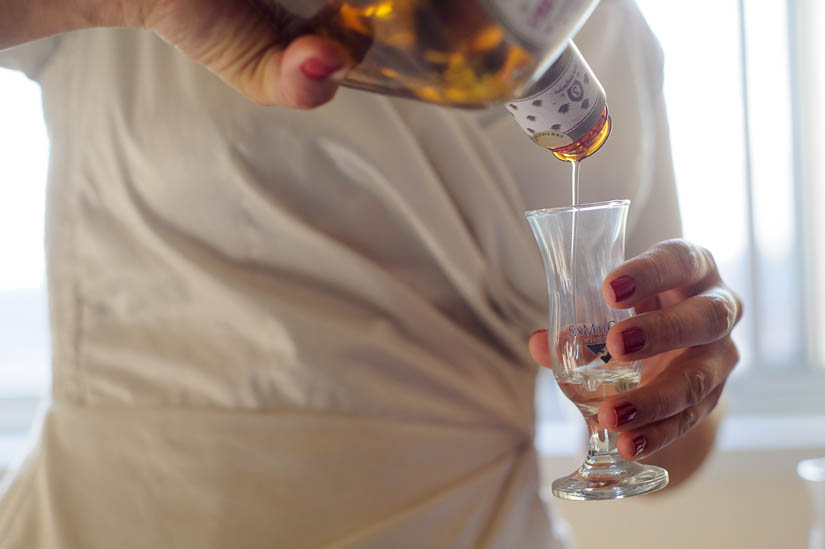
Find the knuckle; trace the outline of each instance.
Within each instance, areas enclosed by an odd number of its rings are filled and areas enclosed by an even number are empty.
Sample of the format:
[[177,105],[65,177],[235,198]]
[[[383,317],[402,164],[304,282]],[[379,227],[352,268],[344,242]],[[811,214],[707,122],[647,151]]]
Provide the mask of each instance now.
[[674,240],[670,242],[669,251],[673,258],[675,265],[681,272],[691,279],[698,278],[707,267],[707,256],[710,254],[704,249],[691,244],[683,240]]
[[693,369],[686,369],[683,373],[684,390],[686,396],[687,404],[691,406],[700,402],[707,396],[711,388],[711,377],[706,370],[698,367]]
[[713,294],[702,296],[701,301],[703,305],[703,313],[709,333],[710,339],[717,339],[721,336],[727,335],[732,329],[736,318],[735,303],[722,296]]
[[681,437],[688,433],[699,421],[702,416],[694,406],[685,410],[681,415],[678,425],[678,436]]
[[660,322],[661,328],[661,341],[669,348],[676,348],[680,346],[685,334],[685,326],[681,317],[677,314],[670,311],[666,310],[661,312]]
[[638,258],[640,272],[645,273],[650,282],[651,286],[655,288],[659,288],[665,284],[667,276],[667,269],[662,265],[662,261],[658,259],[658,255],[654,253],[646,254]]
[[706,272],[712,272],[719,271],[714,257],[711,251],[704,247],[698,247],[697,252],[701,257],[701,265]]

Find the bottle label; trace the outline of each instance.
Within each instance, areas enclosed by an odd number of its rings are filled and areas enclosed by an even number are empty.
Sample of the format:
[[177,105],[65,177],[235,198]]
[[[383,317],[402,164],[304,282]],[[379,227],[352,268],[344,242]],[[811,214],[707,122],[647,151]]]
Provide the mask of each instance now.
[[569,40],[594,9],[599,0],[482,0],[493,17],[525,45],[541,50],[554,49]]
[[567,146],[580,139],[595,126],[601,116],[606,104],[604,91],[589,67],[572,43],[546,74],[533,86],[532,90],[539,90],[534,93],[528,92],[526,97],[508,102],[506,107],[520,125],[537,144],[545,148],[555,149]]

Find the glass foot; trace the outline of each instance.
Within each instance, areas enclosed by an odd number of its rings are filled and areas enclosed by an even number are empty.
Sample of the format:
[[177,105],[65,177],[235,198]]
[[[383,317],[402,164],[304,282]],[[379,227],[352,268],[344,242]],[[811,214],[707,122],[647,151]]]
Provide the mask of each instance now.
[[586,501],[593,500],[614,500],[649,493],[664,488],[668,483],[668,474],[665,469],[658,467],[635,462],[623,461],[609,465],[593,465],[586,463],[573,473],[567,476],[555,480],[552,485],[552,493],[561,499]]

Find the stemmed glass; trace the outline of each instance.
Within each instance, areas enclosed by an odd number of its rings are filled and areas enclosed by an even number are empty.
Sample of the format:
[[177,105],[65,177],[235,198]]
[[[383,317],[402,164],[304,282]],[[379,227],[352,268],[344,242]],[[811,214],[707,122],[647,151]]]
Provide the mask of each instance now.
[[598,408],[605,399],[637,387],[642,375],[642,361],[627,363],[615,361],[606,349],[606,333],[615,323],[630,317],[632,313],[628,310],[613,309],[606,304],[600,291],[606,274],[623,262],[626,218],[630,203],[627,199],[561,208],[530,211],[525,214],[540,248],[545,268],[550,299],[548,343],[554,375],[561,389],[583,414],[589,431],[588,450],[584,464],[576,471],[552,482],[553,495],[564,499],[581,500],[611,500],[647,493],[663,488],[668,482],[667,471],[659,467],[624,460],[618,453],[615,445],[617,435],[602,428],[597,419]]

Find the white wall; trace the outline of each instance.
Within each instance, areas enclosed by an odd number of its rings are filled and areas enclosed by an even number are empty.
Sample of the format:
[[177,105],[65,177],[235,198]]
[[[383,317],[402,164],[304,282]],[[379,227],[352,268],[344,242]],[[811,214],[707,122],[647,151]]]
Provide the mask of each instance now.
[[[818,449],[716,453],[710,457],[703,469],[673,492],[609,502],[569,502],[552,498],[555,505],[571,524],[579,549],[603,548],[664,549],[806,549],[809,530],[813,516],[811,503],[802,480],[796,476],[796,465],[801,459],[825,456],[825,448]],[[548,485],[556,477],[569,473],[576,464],[570,457],[544,459],[542,466]]]

